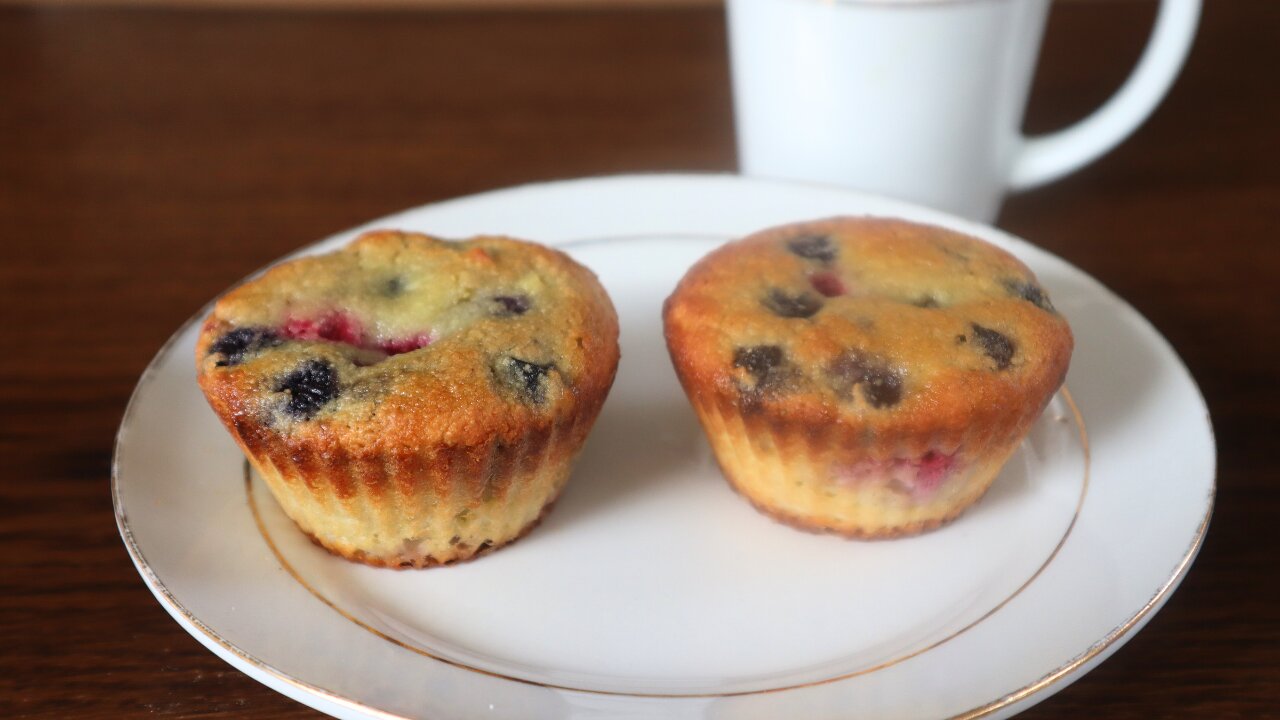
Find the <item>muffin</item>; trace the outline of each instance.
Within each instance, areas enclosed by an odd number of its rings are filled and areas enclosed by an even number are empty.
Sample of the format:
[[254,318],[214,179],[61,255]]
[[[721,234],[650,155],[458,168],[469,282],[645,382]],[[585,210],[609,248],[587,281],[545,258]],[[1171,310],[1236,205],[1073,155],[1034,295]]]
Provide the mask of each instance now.
[[1072,332],[1030,270],[1011,255],[983,241],[947,229],[891,219],[845,217],[774,228],[722,246],[689,269],[664,306],[665,335],[674,366],[727,480],[762,512],[801,528],[867,538],[903,536],[935,528],[955,517],[982,496],[1065,378],[1073,345]]
[[562,253],[536,244],[502,237],[479,237],[457,243],[408,232],[368,232],[338,252],[286,262],[225,294],[204,323],[195,349],[199,383],[209,403],[264,480],[286,514],[319,545],[346,558],[377,566],[424,567],[467,559],[511,542],[534,526],[559,493],[612,384],[619,358],[617,316],[596,276]]

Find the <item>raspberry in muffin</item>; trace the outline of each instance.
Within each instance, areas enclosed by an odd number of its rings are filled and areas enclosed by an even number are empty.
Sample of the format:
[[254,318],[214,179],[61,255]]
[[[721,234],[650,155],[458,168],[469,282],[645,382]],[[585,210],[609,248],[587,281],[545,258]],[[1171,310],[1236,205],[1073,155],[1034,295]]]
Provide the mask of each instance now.
[[892,537],[930,530],[957,516],[984,493],[1064,380],[1074,342],[1070,329],[1030,270],[1008,253],[978,239],[938,227],[878,218],[837,218],[770,229],[720,247],[691,267],[664,306],[665,335],[674,366],[728,481],[762,511],[799,527],[857,537]]
[[560,491],[611,386],[619,359],[617,318],[611,302],[593,274],[557,250],[513,239],[483,236],[456,243],[410,232],[369,232],[338,252],[286,262],[225,294],[204,324],[196,348],[198,378],[207,400],[263,478],[287,515],[320,545],[346,558],[380,566],[423,567],[466,559],[509,543],[532,527]]

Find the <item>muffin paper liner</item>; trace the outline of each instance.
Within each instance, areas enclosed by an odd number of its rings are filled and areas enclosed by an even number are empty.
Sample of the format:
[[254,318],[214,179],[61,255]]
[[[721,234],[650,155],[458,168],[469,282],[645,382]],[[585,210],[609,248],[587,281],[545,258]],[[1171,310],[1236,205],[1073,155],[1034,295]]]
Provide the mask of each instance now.
[[401,568],[434,566],[469,559],[512,542],[534,527],[565,485],[598,407],[543,430],[532,430],[513,443],[499,439],[470,447],[438,446],[359,457],[350,456],[341,447],[318,454],[295,447],[252,450],[237,433],[237,438],[286,515],[319,545],[342,557],[372,565]]
[[[962,431],[930,431],[892,437],[869,437],[858,428],[845,425],[779,421],[764,408],[745,409],[728,398],[696,398],[693,405],[727,481],[759,510],[783,522],[807,530],[865,538],[894,537],[927,531],[954,519],[986,492],[1036,416],[1012,418],[998,426],[972,426]],[[917,478],[927,473],[916,467],[921,458],[936,458],[948,468],[931,488]]]

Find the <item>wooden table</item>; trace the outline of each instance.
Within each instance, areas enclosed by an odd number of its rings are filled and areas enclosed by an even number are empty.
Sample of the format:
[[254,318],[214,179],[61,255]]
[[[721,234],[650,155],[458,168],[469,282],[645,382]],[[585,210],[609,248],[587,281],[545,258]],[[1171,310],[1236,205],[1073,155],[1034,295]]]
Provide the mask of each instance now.
[[[723,22],[717,7],[448,13],[0,9],[0,446],[6,459],[0,499],[0,717],[301,717],[313,712],[257,684],[205,650],[168,617],[141,583],[117,535],[108,487],[113,436],[131,389],[153,352],[196,308],[245,273],[313,239],[407,206],[527,181],[632,171],[733,169],[735,161]],[[1274,351],[1280,312],[1276,290],[1280,261],[1280,2],[1208,0],[1201,33],[1182,79],[1148,125],[1116,152],[1067,180],[1009,201],[999,223],[1079,265],[1132,302],[1178,349],[1208,397],[1221,450],[1217,513],[1200,558],[1166,608],[1109,662],[1025,715],[1029,717],[1160,718],[1280,717],[1280,477],[1274,438],[1280,401]],[[1083,116],[1125,76],[1150,24],[1151,2],[1059,2],[1053,15],[1027,126],[1041,131]]]

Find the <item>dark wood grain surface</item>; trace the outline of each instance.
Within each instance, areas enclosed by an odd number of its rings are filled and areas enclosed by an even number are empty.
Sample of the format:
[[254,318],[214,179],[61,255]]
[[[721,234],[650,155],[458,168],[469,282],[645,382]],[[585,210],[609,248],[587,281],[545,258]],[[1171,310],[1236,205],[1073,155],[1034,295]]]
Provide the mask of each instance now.
[[[108,485],[113,435],[138,374],[169,334],[204,302],[240,276],[296,247],[374,217],[418,204],[527,181],[633,171],[734,169],[735,159],[722,19],[717,8],[473,13],[199,12],[0,8],[0,451],[0,717],[190,717],[293,718],[315,714],[228,667],[178,627],[144,588],[116,533]],[[1027,718],[1280,718],[1280,608],[1277,330],[1280,320],[1280,2],[1208,0],[1199,38],[1183,76],[1150,123],[1114,153],[1064,181],[1010,200],[999,224],[1067,258],[1127,298],[1163,332],[1186,361],[1209,401],[1220,450],[1217,513],[1200,557],[1183,586],[1148,627],[1098,669],[1029,712]],[[1084,115],[1125,76],[1151,22],[1151,2],[1059,2],[1053,14],[1027,127],[1047,130]],[[1159,503],[1160,478],[1152,477],[1151,502]]]

